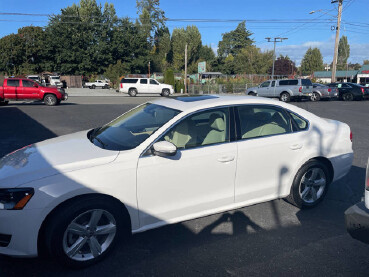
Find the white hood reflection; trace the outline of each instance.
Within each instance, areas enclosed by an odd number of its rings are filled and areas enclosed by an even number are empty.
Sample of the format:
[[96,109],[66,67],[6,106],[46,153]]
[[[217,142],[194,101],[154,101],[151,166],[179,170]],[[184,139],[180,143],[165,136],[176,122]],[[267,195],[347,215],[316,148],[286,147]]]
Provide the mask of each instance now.
[[87,137],[87,131],[80,132],[51,139],[24,147],[7,155],[0,160],[0,188],[11,188],[35,180],[53,175],[108,163],[114,161],[120,151],[112,151],[101,149],[90,142]]

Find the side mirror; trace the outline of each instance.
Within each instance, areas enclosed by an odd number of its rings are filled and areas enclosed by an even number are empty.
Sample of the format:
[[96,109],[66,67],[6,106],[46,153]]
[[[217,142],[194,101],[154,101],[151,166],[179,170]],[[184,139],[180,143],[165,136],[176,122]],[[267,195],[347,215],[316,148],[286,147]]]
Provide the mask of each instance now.
[[38,88],[38,84],[36,82],[35,84],[34,82],[33,87]]
[[167,141],[159,141],[161,142],[157,142],[154,144],[153,145],[151,150],[152,150],[153,155],[156,155],[162,157],[175,156],[177,152],[177,147],[173,144]]

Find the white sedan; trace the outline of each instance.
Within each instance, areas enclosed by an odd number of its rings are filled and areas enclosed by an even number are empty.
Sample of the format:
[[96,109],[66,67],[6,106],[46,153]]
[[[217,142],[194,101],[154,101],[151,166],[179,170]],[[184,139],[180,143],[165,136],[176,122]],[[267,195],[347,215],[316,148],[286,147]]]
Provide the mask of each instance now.
[[140,105],[102,127],[55,138],[22,148],[0,159],[0,253],[13,256],[37,256],[40,249],[45,249],[60,261],[71,266],[86,266],[103,258],[119,240],[126,236],[165,225],[217,213],[283,197],[299,208],[314,206],[322,200],[330,184],[347,174],[351,167],[353,156],[350,127],[344,123],[320,118],[295,106],[267,99],[245,96],[207,96],[166,98]]

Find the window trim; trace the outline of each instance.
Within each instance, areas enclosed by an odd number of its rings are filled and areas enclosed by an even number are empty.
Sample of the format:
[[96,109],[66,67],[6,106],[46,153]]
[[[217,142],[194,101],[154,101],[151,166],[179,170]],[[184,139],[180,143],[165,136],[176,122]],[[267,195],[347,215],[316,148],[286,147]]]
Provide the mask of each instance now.
[[[200,149],[204,147],[208,147],[222,144],[229,143],[237,142],[237,140],[231,134],[231,132],[232,128],[235,132],[235,119],[232,115],[235,113],[231,111],[233,110],[235,106],[233,105],[226,105],[222,106],[218,106],[197,110],[185,115],[178,120],[172,124],[166,129],[151,143],[145,149],[140,155],[139,158],[153,155],[150,150],[154,144],[158,141],[172,128],[184,120],[193,115],[197,113],[201,113],[202,112],[211,110],[216,109],[228,108],[229,110],[229,141],[205,145],[201,145],[196,147],[192,147],[187,149],[179,149],[177,150],[183,151],[196,149]],[[233,124],[233,129],[232,127]],[[234,140],[231,139],[233,138]]]
[[[235,115],[236,133],[236,141],[242,141],[251,140],[270,137],[284,135],[293,134],[295,133],[308,131],[310,128],[310,123],[307,119],[300,115],[290,110],[277,105],[267,104],[259,104],[251,103],[253,104],[248,104],[234,105],[235,112],[236,116]],[[287,133],[273,134],[271,135],[261,136],[250,138],[242,138],[240,131],[241,131],[240,122],[238,111],[238,107],[242,107],[243,106],[258,106],[271,107],[279,109],[289,120],[290,128],[291,126],[291,131]],[[303,119],[307,122],[307,128],[303,130],[298,130],[294,131],[294,126],[296,129],[295,123],[290,113],[292,113]]]

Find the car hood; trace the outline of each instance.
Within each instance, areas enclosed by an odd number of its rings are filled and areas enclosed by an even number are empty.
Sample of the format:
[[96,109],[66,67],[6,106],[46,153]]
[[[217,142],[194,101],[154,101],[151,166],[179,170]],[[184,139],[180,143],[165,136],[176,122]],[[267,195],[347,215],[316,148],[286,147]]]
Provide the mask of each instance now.
[[47,140],[21,148],[7,155],[0,160],[0,188],[10,187],[14,187],[39,179],[58,174],[85,168],[101,165],[114,161],[120,151],[115,151],[105,150],[98,147],[91,143],[87,137],[87,131],[80,132]]
[[247,91],[249,91],[259,88],[257,87],[250,87],[252,88],[248,88]]

